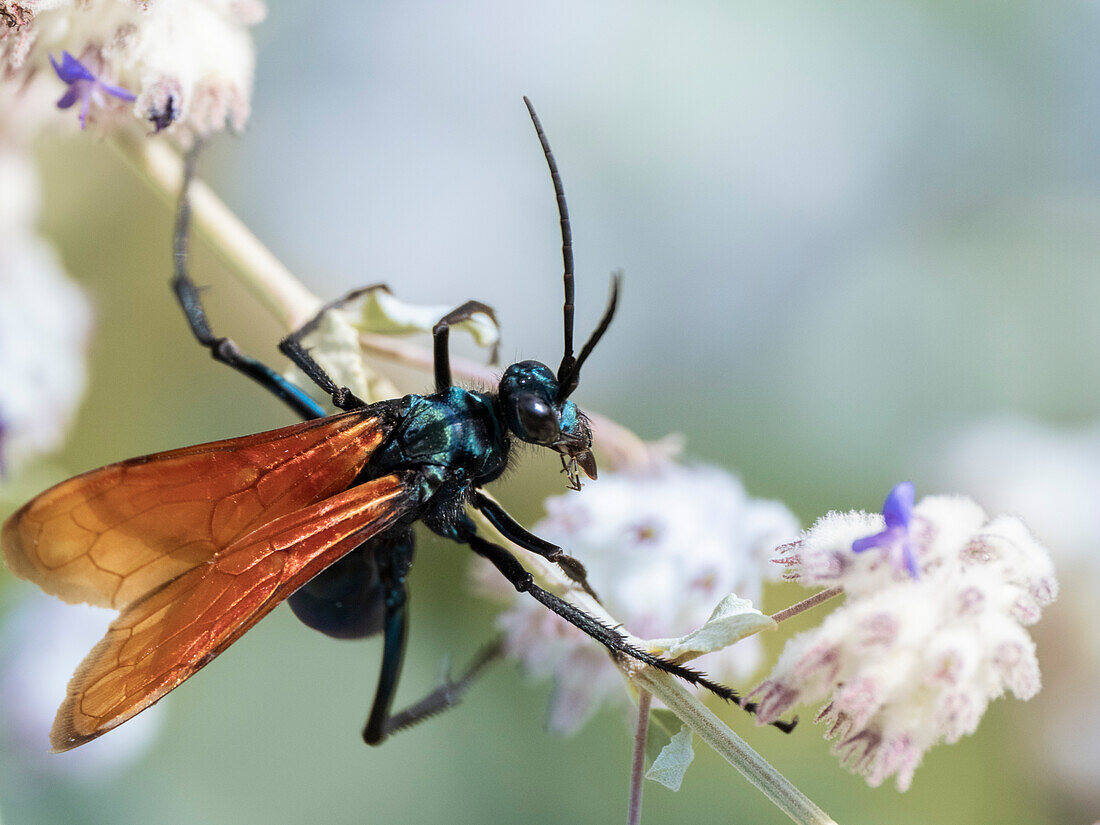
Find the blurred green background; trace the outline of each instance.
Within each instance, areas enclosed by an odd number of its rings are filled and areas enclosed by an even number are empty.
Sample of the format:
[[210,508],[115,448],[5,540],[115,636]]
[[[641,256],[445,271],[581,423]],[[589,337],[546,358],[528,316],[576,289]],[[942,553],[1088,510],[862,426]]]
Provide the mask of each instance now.
[[[383,280],[402,298],[455,305],[473,297],[495,305],[503,325],[502,357],[555,358],[560,349],[560,262],[554,198],[520,95],[528,94],[539,110],[566,180],[578,265],[578,328],[587,332],[602,309],[608,271],[626,271],[621,314],[587,368],[577,400],[648,437],[683,432],[691,455],[738,471],[753,494],[784,499],[807,524],[830,508],[878,508],[890,485],[909,477],[923,493],[940,491],[935,449],[965,424],[1006,411],[1069,427],[1100,419],[1100,48],[1100,5],[1065,0],[738,2],[508,4],[276,3],[257,32],[258,60],[254,113],[245,135],[215,141],[202,174],[309,287],[324,298]],[[120,774],[91,781],[27,763],[11,743],[0,745],[0,816],[4,823],[603,822],[625,818],[631,722],[608,711],[570,740],[543,732],[548,685],[527,683],[512,666],[494,668],[460,708],[372,750],[358,739],[376,681],[379,643],[337,643],[305,629],[282,608],[161,705],[163,727],[147,756]],[[44,230],[96,303],[90,389],[66,448],[3,491],[5,512],[49,481],[125,457],[280,426],[292,418],[276,401],[210,359],[192,342],[168,290],[170,214],[106,146],[83,137],[43,142]],[[789,738],[724,711],[738,731],[839,822],[1089,823],[1100,814],[1100,795],[1068,791],[1048,757],[1058,742],[1040,736],[1046,693],[1030,702],[996,702],[973,737],[931,750],[908,793],[872,788],[841,770],[809,719]],[[425,536],[412,579],[413,623],[401,697],[414,699],[435,682],[445,656],[461,664],[492,632],[492,608],[466,592],[467,552]],[[648,783],[642,821],[776,823],[785,817],[703,746],[679,794]],[[215,328],[273,363],[279,330],[198,244],[194,266]],[[493,490],[528,525],[561,484],[552,459],[533,456]],[[1043,626],[1066,627],[1056,603],[1037,629],[1043,666],[1073,672],[1076,652]],[[5,613],[34,591],[4,573],[0,583]],[[795,588],[768,591],[770,611],[802,596]]]

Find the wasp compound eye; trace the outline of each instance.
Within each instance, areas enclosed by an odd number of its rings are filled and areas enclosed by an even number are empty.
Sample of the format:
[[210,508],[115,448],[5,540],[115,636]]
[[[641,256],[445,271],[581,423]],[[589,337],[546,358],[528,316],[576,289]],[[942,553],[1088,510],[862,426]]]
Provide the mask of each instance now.
[[557,413],[549,402],[533,394],[524,394],[516,399],[516,413],[522,429],[521,437],[538,443],[549,444],[557,439],[560,431]]

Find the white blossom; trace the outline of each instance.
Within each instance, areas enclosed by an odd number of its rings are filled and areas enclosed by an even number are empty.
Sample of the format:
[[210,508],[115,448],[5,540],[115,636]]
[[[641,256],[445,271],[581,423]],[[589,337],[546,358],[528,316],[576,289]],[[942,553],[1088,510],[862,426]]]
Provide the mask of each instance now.
[[84,655],[104,634],[116,614],[111,610],[83,605],[68,605],[39,593],[31,593],[5,620],[0,638],[0,721],[5,739],[18,757],[9,768],[31,781],[40,774],[61,774],[71,779],[93,782],[119,772],[145,754],[161,728],[162,716],[160,708],[151,708],[111,734],[75,750],[60,754],[50,753],[49,732],[57,709],[64,698],[67,681]]
[[[1025,629],[1057,595],[1057,584],[1049,555],[1017,518],[1003,516],[988,520],[979,506],[967,498],[928,497],[903,516],[915,562],[915,577],[903,566],[887,563],[887,553],[875,553],[896,538],[884,530],[884,517],[861,512],[831,513],[818,521],[798,542],[785,546],[778,561],[786,567],[785,576],[808,586],[843,587],[848,599],[818,627],[794,637],[787,644],[770,676],[753,693],[759,703],[757,718],[761,724],[773,721],[798,704],[828,699],[816,718],[827,725],[826,737],[836,739],[834,751],[848,767],[875,785],[896,774],[899,789],[906,790],[924,753],[938,741],[952,742],[974,731],[989,702],[1009,690],[1020,699],[1030,699],[1041,687],[1034,643]],[[857,554],[852,545],[874,545]]]
[[979,422],[949,438],[932,459],[930,469],[945,483],[970,492],[986,506],[1021,516],[1060,560],[1090,569],[1094,577],[1100,570],[1100,560],[1095,551],[1100,528],[1100,509],[1095,505],[1100,496],[1100,424],[1095,422],[1079,427],[1057,427],[1017,417],[1006,416]]
[[[56,121],[58,114],[56,103],[64,88],[51,69],[49,77],[41,72],[23,82],[5,82],[0,72],[0,146],[5,150],[28,147],[31,140],[48,124]],[[0,32],[3,25],[0,21]]]
[[33,223],[37,213],[38,186],[32,163],[22,153],[0,150],[0,178],[8,184],[0,192],[0,226],[4,228],[5,242],[0,245],[0,369],[0,470],[8,474],[34,455],[56,448],[66,434],[86,384],[86,348],[91,325],[91,310],[83,291],[69,279],[52,247],[35,233]]
[[[644,472],[603,474],[580,494],[570,493],[547,500],[547,517],[532,532],[561,546],[586,564],[589,580],[607,609],[631,633],[644,639],[689,634],[704,624],[717,604],[732,592],[760,603],[762,574],[773,547],[796,536],[799,524],[789,510],[777,502],[749,498],[739,480],[717,467],[661,462]],[[626,696],[619,673],[602,648],[577,629],[529,598],[518,598],[497,620],[506,637],[506,648],[533,677],[553,676],[555,685],[547,724],[558,732],[571,732],[583,725],[605,699]],[[720,680],[742,680],[759,666],[762,646],[754,636],[703,660],[709,673]],[[481,578],[505,594],[498,577],[486,572]]]
[[35,77],[53,77],[56,98],[61,98],[66,85],[56,76],[49,57],[60,60],[67,51],[98,80],[136,95],[132,102],[101,96],[89,119],[107,126],[137,119],[158,130],[181,123],[185,138],[204,135],[224,127],[243,128],[249,114],[254,68],[254,50],[248,27],[262,20],[267,10],[261,0],[23,0],[17,2],[0,1],[0,42],[0,72],[8,83],[19,87]]

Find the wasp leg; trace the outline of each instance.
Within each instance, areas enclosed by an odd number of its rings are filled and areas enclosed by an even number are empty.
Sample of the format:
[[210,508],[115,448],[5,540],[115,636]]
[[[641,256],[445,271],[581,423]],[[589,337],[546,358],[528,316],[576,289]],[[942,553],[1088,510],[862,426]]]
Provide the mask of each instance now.
[[338,309],[367,293],[379,289],[389,292],[389,287],[383,282],[351,291],[341,298],[324,305],[313,318],[297,330],[284,337],[279,344],[279,349],[320,388],[332,397],[334,405],[341,409],[347,410],[360,408],[367,405],[346,387],[338,387],[302,344],[302,339],[316,329],[326,313],[333,309]]
[[479,490],[474,490],[471,502],[503,536],[513,543],[527,550],[535,553],[558,565],[564,573],[587,593],[599,602],[598,596],[587,581],[587,571],[580,561],[564,552],[562,548],[529,532],[506,512],[501,506]]
[[[503,655],[503,641],[498,639],[480,649],[464,672],[456,679],[446,677],[441,685],[418,702],[399,712],[386,717],[382,727],[382,738],[410,727],[458,704],[469,687],[489,664]],[[369,744],[378,744],[369,740]]]
[[[557,596],[537,586],[529,573],[509,551],[476,535],[471,524],[464,526],[460,524],[456,530],[462,542],[469,544],[474,551],[488,560],[511,582],[518,592],[527,593],[567,621],[606,647],[614,654],[625,655],[669,673],[690,683],[703,687],[722,698],[736,704],[751,713],[755,711],[756,703],[745,703],[733,689],[712,681],[696,670],[660,658],[631,645],[622,634]],[[777,721],[770,724],[786,733],[794,729],[797,722],[797,718],[789,722]]]
[[[468,301],[443,317],[433,328],[434,352],[434,364],[436,391],[441,392],[452,386],[452,380],[449,356],[449,329],[451,325],[467,320],[477,313],[487,314],[496,324],[497,320],[494,310],[485,304],[475,301]],[[490,362],[495,363],[497,358],[497,347],[494,347]]]
[[403,540],[398,540],[378,549],[376,559],[383,590],[384,609],[383,632],[383,655],[378,684],[369,717],[362,734],[366,744],[377,745],[388,735],[387,722],[400,675],[407,633],[407,608],[408,598],[406,578],[412,559],[412,533],[407,533]]
[[362,735],[367,744],[378,745],[390,735],[412,726],[457,704],[468,688],[490,662],[501,656],[503,644],[498,640],[484,647],[457,679],[446,678],[441,685],[418,702],[395,714],[389,713],[400,675],[407,630],[407,610],[408,596],[405,580],[411,563],[414,543],[412,532],[405,532],[395,540],[377,547],[373,556],[381,584],[380,595],[384,603],[384,616],[381,628],[384,642],[383,657],[378,686],[370,714]]
[[348,304],[364,295],[377,290],[381,290],[387,293],[391,292],[388,284],[381,282],[352,290],[340,298],[325,304],[308,322],[282,340],[293,340],[300,343],[301,339],[315,330],[325,315],[330,311],[336,309],[341,309]]
[[626,655],[697,685],[701,686],[729,701],[739,702],[738,694],[730,688],[712,681],[693,669],[662,659],[631,645],[620,632],[608,626],[571,604],[535,584],[531,575],[509,551],[478,536],[471,527],[464,529],[459,527],[460,541],[467,544],[477,553],[491,562],[519,592],[528,594],[616,654]]
[[173,244],[174,260],[174,272],[172,286],[193,334],[200,344],[209,349],[214,359],[227,365],[254,380],[289,406],[304,419],[320,418],[326,416],[326,411],[299,389],[265,364],[243,353],[231,339],[215,336],[209,325],[200,297],[200,291],[189,276],[187,269],[190,217],[189,187],[194,175],[201,143],[197,143],[186,156],[184,178],[179,198]]

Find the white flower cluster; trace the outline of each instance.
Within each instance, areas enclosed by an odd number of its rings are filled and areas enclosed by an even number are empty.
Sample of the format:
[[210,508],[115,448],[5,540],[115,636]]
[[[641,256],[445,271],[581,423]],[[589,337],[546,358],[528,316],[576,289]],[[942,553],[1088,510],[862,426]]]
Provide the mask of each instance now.
[[61,122],[107,129],[136,129],[143,133],[170,129],[184,142],[227,126],[242,127],[248,116],[255,56],[248,27],[264,18],[267,9],[259,0],[0,0],[0,197],[0,226],[4,239],[0,254],[0,376],[0,474],[34,454],[54,448],[63,437],[85,384],[84,357],[92,314],[82,291],[66,277],[55,251],[36,233],[38,185],[30,153],[31,142],[46,127]]
[[68,278],[56,253],[35,231],[37,216],[37,177],[30,159],[20,152],[8,151],[0,144],[0,179],[5,183],[0,199],[0,225],[5,240],[0,249],[0,377],[0,479],[35,454],[56,448],[66,431],[86,385],[85,352],[91,325],[91,310],[83,291]]
[[852,543],[883,532],[884,518],[860,512],[831,513],[820,520],[797,542],[782,548],[785,576],[808,586],[842,587],[848,598],[818,627],[790,639],[770,676],[754,691],[760,724],[773,721],[798,704],[829,699],[815,719],[828,725],[827,738],[836,738],[834,750],[848,767],[875,786],[894,774],[900,790],[906,790],[925,751],[941,740],[950,743],[974,731],[989,702],[1009,690],[1022,700],[1036,695],[1041,683],[1033,642],[1024,628],[1039,620],[1041,609],[1053,601],[1058,590],[1051,559],[1017,518],[1002,516],[989,521],[980,507],[967,498],[928,497],[905,514],[907,537],[916,562],[917,578],[873,550],[853,554]]
[[[241,129],[248,118],[254,67],[254,52],[248,27],[262,20],[267,11],[261,0],[22,0],[15,2],[0,0],[0,76],[19,89],[35,80],[35,95],[43,95],[44,77],[55,85],[55,98],[60,98],[70,78],[57,78],[50,57],[59,63],[68,52],[95,81],[130,93],[126,96],[97,94],[90,120],[116,124],[137,119],[158,130],[180,123],[185,137],[205,135],[229,125]],[[91,92],[91,83],[83,84]]]
[[[589,580],[608,610],[631,633],[642,638],[669,637],[689,633],[704,624],[717,604],[732,591],[759,604],[763,571],[774,547],[798,535],[797,519],[781,503],[749,498],[739,480],[717,467],[685,466],[663,461],[643,472],[603,474],[580,495],[571,493],[547,500],[548,517],[532,530],[578,557],[587,567]],[[497,620],[506,637],[506,649],[535,677],[553,676],[556,683],[547,724],[557,732],[573,732],[583,724],[606,698],[626,696],[619,673],[601,646],[532,599],[520,597]],[[755,671],[761,659],[760,642],[753,636],[704,660],[709,674],[720,680],[740,680]],[[501,577],[487,573],[483,578],[485,585],[497,585]]]

